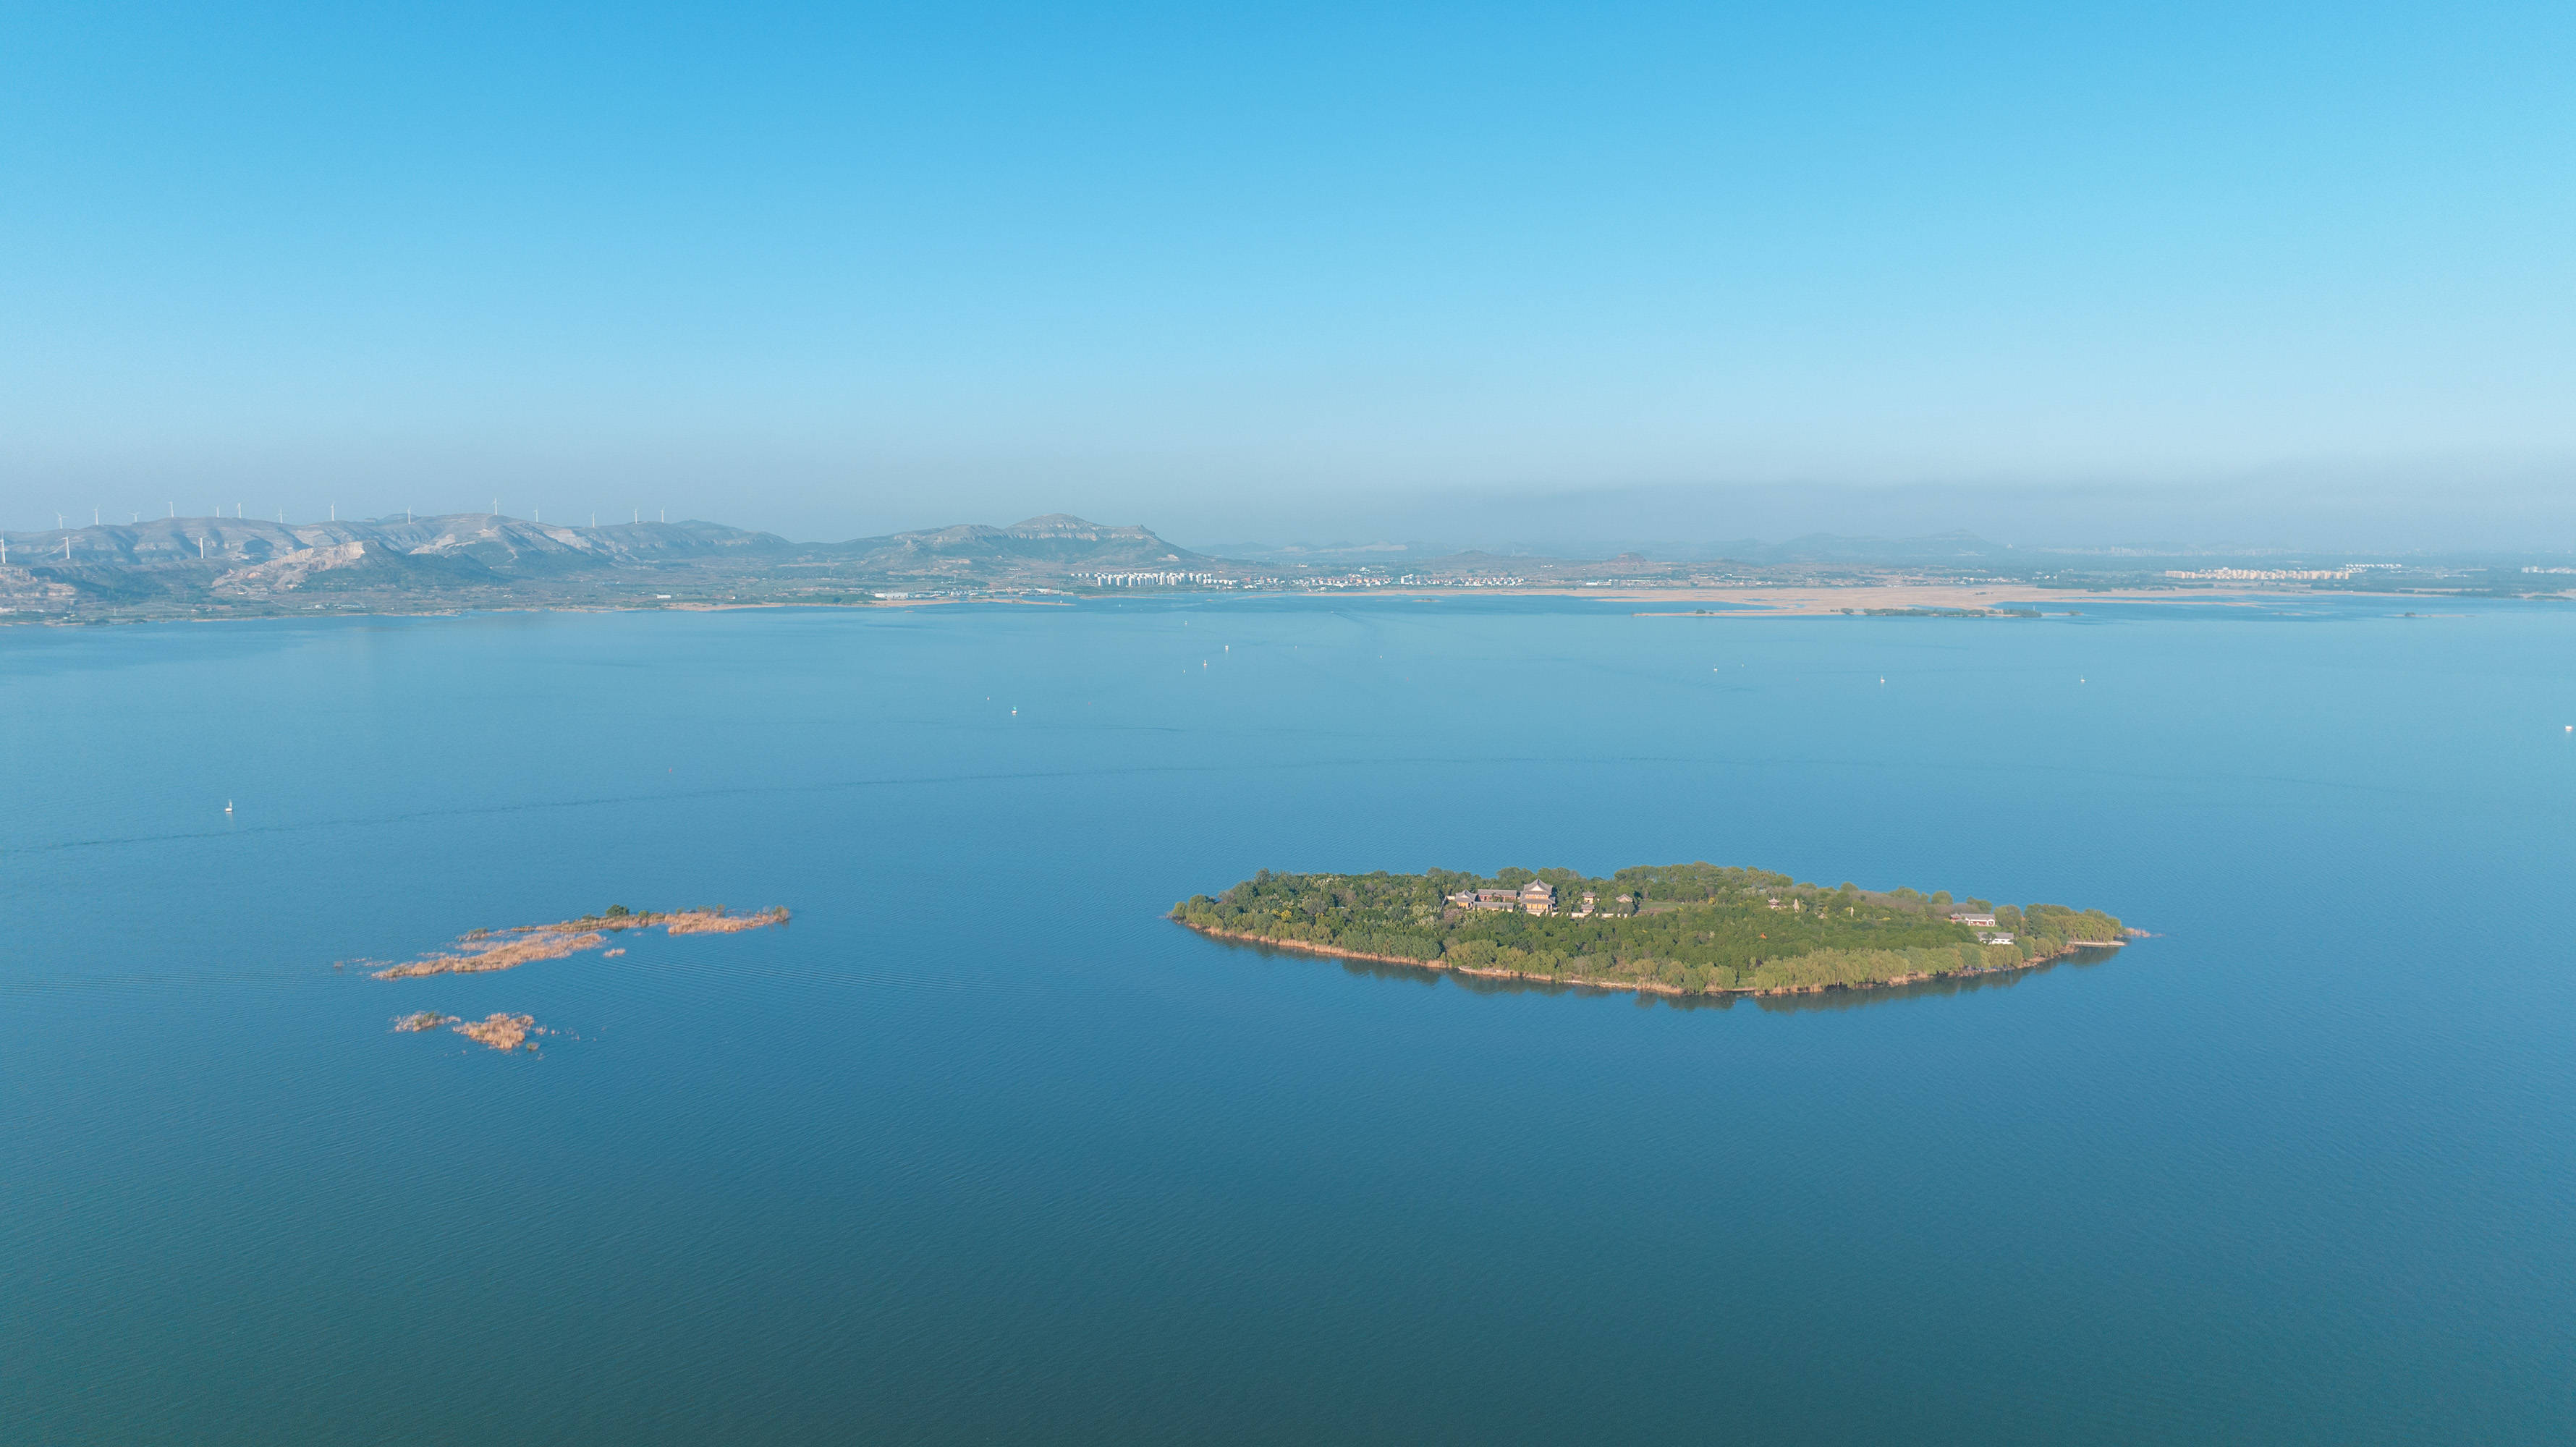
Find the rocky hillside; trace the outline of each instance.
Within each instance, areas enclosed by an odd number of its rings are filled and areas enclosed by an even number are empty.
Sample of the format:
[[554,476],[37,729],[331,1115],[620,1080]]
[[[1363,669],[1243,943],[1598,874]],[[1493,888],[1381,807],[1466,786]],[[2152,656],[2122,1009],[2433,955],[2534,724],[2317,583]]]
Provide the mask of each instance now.
[[852,541],[813,550],[818,554],[844,559],[865,570],[891,575],[956,571],[963,567],[1062,573],[1074,569],[1182,569],[1213,564],[1216,560],[1169,543],[1144,526],[1104,526],[1066,514],[1052,514],[1001,527],[967,524]]
[[236,565],[269,563],[305,551],[367,542],[396,555],[469,558],[495,572],[544,572],[576,567],[727,555],[748,556],[788,552],[793,546],[774,536],[703,522],[623,524],[590,528],[551,525],[491,514],[460,514],[432,517],[293,524],[238,518],[168,518],[50,532],[4,534],[12,564],[127,567],[175,563],[220,562]]
[[569,527],[486,513],[297,524],[242,518],[171,518],[39,533],[0,534],[0,614],[9,620],[238,615],[329,608],[387,611],[493,606],[616,606],[758,602],[861,602],[883,591],[1062,587],[1084,571],[1209,570],[1219,561],[1170,544],[1144,527],[1103,526],[1060,513],[1001,527],[968,524],[839,543],[797,543],[769,534],[700,521]]

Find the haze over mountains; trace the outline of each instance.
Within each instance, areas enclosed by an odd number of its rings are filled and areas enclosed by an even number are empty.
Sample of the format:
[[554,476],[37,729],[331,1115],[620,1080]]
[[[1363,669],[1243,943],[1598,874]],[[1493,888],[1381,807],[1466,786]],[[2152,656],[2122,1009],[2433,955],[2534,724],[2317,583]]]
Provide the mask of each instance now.
[[1214,562],[1212,558],[1168,542],[1144,526],[1109,526],[1061,513],[1031,518],[1005,527],[966,524],[827,545],[807,545],[819,554],[846,559],[854,566],[873,573],[899,577],[981,566],[1040,568],[1144,569]]
[[1202,550],[1210,555],[1268,563],[1409,566],[1422,562],[1464,556],[1550,558],[1577,560],[1629,557],[1671,562],[1730,561],[1759,564],[1807,562],[1929,562],[1960,563],[2011,558],[2015,550],[1963,530],[1928,537],[1890,538],[1814,533],[1773,544],[1754,538],[1701,542],[1614,540],[1590,544],[1561,541],[1557,544],[1489,545],[1461,550],[1434,544],[1392,541],[1275,545],[1253,542],[1208,544]]

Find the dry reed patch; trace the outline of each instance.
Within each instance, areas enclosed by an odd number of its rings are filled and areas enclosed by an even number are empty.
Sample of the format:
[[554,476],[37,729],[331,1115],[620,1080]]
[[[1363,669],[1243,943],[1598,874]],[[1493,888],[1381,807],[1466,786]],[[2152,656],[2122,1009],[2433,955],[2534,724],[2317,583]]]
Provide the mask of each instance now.
[[[373,971],[378,979],[414,978],[441,974],[495,971],[601,948],[612,933],[661,926],[669,934],[735,933],[787,923],[791,913],[783,906],[744,915],[732,915],[720,906],[663,913],[622,911],[560,922],[495,930],[474,930],[459,938],[459,948]],[[610,957],[625,954],[623,947],[606,951]]]
[[465,937],[471,943],[482,944],[482,948],[459,954],[434,955],[376,972],[379,979],[407,978],[449,973],[469,973],[501,970],[532,962],[553,959],[595,948],[605,943],[604,934],[572,924],[555,924]]
[[453,1031],[496,1050],[507,1052],[524,1047],[533,1050],[534,1046],[528,1043],[530,1035],[550,1033],[536,1028],[532,1016],[495,1013],[480,1022],[460,1022],[453,1025]]
[[720,905],[712,910],[679,911],[663,917],[667,933],[673,935],[701,933],[730,933],[747,931],[786,923],[790,912],[782,906],[748,915],[728,915]]

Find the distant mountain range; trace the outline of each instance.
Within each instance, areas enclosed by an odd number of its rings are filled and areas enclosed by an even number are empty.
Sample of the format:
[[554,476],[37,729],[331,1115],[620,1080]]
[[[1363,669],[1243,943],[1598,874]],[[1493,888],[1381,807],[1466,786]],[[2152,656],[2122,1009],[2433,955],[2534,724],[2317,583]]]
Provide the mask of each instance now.
[[129,566],[228,559],[238,563],[263,563],[311,549],[366,542],[405,556],[466,561],[503,571],[625,563],[730,550],[784,549],[790,545],[774,537],[704,522],[622,524],[588,528],[546,524],[490,514],[460,514],[434,517],[293,524],[238,518],[168,518],[40,533],[4,533],[13,564],[62,558],[65,539],[71,541],[70,562]]
[[247,518],[170,518],[42,532],[0,534],[0,608],[18,614],[105,613],[178,616],[339,606],[624,605],[638,602],[859,601],[873,591],[1063,585],[1077,572],[1207,571],[1219,561],[1168,542],[1142,526],[1107,526],[1059,513],[1004,527],[963,525],[834,543],[806,543],[704,521],[573,527],[487,513],[288,524]]
[[1177,568],[1214,563],[1217,559],[1171,544],[1144,526],[1104,526],[1067,514],[1050,514],[1003,527],[966,524],[806,548],[813,555],[845,559],[862,570],[893,576],[942,572],[957,567],[1002,565],[1046,569],[1126,569]]
[[1815,534],[1772,545],[1753,540],[1631,549],[1606,558],[1476,550],[1435,556],[1424,544],[1378,543],[1289,548],[1188,549],[1140,526],[1111,526],[1057,513],[1002,527],[971,524],[817,544],[701,521],[574,527],[485,513],[290,524],[240,518],[169,518],[46,532],[0,534],[0,613],[11,620],[255,615],[325,608],[388,612],[475,607],[609,607],[759,603],[855,603],[887,595],[1079,591],[1102,586],[1366,586],[1397,581],[1539,587],[1837,578],[1848,581],[2077,567],[2089,572],[2149,576],[2167,561],[2017,551],[1962,531],[1900,540]]

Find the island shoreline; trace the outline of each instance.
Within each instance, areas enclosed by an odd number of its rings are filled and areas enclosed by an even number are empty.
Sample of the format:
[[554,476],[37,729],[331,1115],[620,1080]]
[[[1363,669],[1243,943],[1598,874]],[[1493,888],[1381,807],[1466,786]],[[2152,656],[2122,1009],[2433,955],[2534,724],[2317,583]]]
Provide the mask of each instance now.
[[2122,948],[2129,940],[2069,941],[2058,951],[2024,960],[2016,965],[1905,975],[1878,981],[1769,987],[1713,986],[1695,991],[1657,981],[1617,981],[1583,977],[1563,977],[1410,958],[1207,928],[1167,915],[1172,922],[1187,930],[1209,938],[1331,958],[1358,959],[1482,977],[1681,997],[1714,996],[1768,997],[1896,988],[1934,981],[2011,974],[2054,963],[2089,948]]

